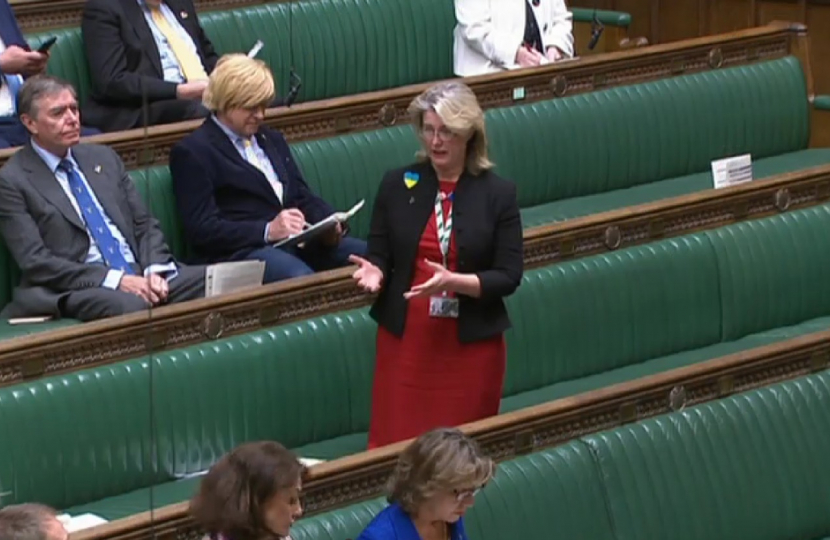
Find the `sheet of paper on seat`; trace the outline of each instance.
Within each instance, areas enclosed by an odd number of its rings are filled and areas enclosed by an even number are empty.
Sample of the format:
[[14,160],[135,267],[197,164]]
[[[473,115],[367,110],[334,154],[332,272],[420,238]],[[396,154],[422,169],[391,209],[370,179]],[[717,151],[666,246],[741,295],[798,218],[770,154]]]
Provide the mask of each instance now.
[[205,297],[211,297],[261,286],[263,280],[265,265],[264,261],[236,261],[210,265],[206,268],[205,285]]
[[62,523],[68,532],[71,533],[108,523],[108,521],[94,514],[86,513],[73,516],[66,514],[57,515],[58,520]]
[[736,185],[752,181],[753,177],[751,153],[712,161],[711,166],[714,188],[719,189]]
[[301,463],[307,467],[311,467],[317,464],[324,463],[325,461],[326,460],[322,460],[313,458],[298,457],[300,458],[298,458]]

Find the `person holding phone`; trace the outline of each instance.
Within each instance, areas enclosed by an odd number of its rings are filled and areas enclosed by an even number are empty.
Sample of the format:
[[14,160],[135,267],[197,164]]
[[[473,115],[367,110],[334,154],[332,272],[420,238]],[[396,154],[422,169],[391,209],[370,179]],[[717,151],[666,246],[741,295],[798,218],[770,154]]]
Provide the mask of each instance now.
[[[57,38],[50,39],[43,43],[39,49],[33,51],[26,42],[7,0],[0,0],[0,149],[25,145],[30,135],[18,118],[16,101],[19,90],[27,78],[45,72],[49,57],[49,48],[56,42]],[[81,136],[97,135],[98,130],[81,126]]]
[[31,51],[24,38],[7,0],[0,0],[0,148],[4,148],[22,145],[28,138],[28,134],[19,121],[16,114],[16,100],[17,92],[27,77],[40,73],[45,70],[48,59],[48,52]]
[[455,0],[455,11],[457,22],[454,32],[454,71],[456,75],[464,77],[524,67],[534,67],[574,56],[574,41],[572,31],[572,13],[568,10],[564,0]]

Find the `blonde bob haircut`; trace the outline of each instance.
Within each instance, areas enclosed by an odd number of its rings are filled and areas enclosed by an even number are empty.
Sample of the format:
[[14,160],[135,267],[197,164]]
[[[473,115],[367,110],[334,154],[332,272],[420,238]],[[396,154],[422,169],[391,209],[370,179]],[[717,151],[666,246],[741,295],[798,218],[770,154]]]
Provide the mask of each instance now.
[[[493,163],[489,160],[484,115],[475,95],[469,87],[461,82],[453,81],[433,85],[413,100],[408,108],[408,112],[419,135],[423,127],[424,116],[427,111],[434,111],[450,131],[457,136],[469,137],[466,148],[466,166],[469,172],[475,175],[493,167]],[[427,159],[426,151],[421,150],[417,155],[418,159],[423,161]]]
[[244,54],[228,54],[220,58],[209,78],[208,84],[203,96],[203,103],[210,111],[223,113],[233,109],[249,109],[257,107],[264,107],[272,102],[276,94],[274,78],[268,66],[261,60],[250,58]]
[[388,502],[399,504],[405,512],[413,516],[422,504],[441,492],[456,490],[462,491],[478,489],[486,484],[494,475],[496,466],[493,460],[483,455],[477,443],[463,434],[460,430],[452,428],[439,428],[422,434],[402,452],[386,487]]

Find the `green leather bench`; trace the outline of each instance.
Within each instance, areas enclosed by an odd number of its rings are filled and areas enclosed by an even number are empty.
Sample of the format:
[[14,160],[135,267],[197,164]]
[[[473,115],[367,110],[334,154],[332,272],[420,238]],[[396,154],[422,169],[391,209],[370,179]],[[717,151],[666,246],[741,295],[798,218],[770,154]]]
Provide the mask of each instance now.
[[[455,18],[452,3],[444,0],[302,0],[294,2],[280,2],[224,11],[206,12],[199,15],[200,21],[219,54],[249,51],[258,38],[266,44],[258,56],[269,64],[277,79],[281,94],[286,96],[291,62],[304,82],[297,101],[309,101],[337,97],[454,77],[452,59]],[[92,86],[84,51],[80,28],[65,28],[26,36],[33,49],[53,35],[60,38],[51,50],[50,72],[74,83],[83,99],[89,96]],[[631,19],[627,13],[600,10],[597,17],[608,27],[628,27]],[[593,17],[593,9],[573,8],[575,23],[590,23]]]
[[[802,67],[795,57],[782,59],[535,103],[488,110],[486,115],[496,171],[517,182],[525,228],[707,189],[712,185],[709,161],[728,155],[752,153],[755,178],[763,178],[830,162],[830,148],[809,148],[810,112]],[[419,143],[410,125],[400,126],[291,144],[292,150],[313,189],[336,207],[345,210],[361,199],[373,201],[377,184],[385,171],[411,161]],[[186,260],[189,253],[177,215],[166,166],[130,172],[158,218],[175,254]],[[5,249],[0,249],[0,267],[4,272],[4,283],[0,283],[0,303],[6,303],[19,276]],[[352,219],[352,234],[365,238],[371,213],[367,208]],[[0,325],[0,337],[49,329],[50,324],[11,328]]]
[[[564,445],[501,463],[494,479],[482,490],[464,520],[469,537],[483,540],[518,538],[525,540],[575,539],[608,540],[672,539],[677,540],[816,540],[830,537],[830,472],[827,459],[830,453],[830,370],[578,439]],[[291,531],[293,540],[353,540],[386,503],[376,499],[300,520]]]
[[[91,511],[111,519],[149,509],[151,485],[156,507],[187,499],[198,479],[184,477],[206,469],[222,454],[245,440],[277,439],[309,458],[332,459],[364,450],[369,420],[375,329],[365,308],[312,318],[304,321],[146,357],[0,388],[0,433],[16,434],[0,447],[0,490],[15,492],[3,501],[39,500],[73,512]],[[528,271],[518,292],[507,301],[515,326],[508,334],[508,368],[501,411],[506,412],[680,367],[830,327],[830,285],[825,269],[830,266],[830,250],[817,249],[830,229],[830,203],[825,205]],[[155,422],[155,439],[151,434],[151,414]]]

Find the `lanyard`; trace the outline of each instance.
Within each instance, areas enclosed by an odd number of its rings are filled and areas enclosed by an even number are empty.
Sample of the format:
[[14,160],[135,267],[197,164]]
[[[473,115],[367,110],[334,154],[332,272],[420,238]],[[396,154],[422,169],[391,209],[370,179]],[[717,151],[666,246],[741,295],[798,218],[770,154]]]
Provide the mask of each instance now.
[[446,220],[444,219],[443,204],[444,197],[440,189],[436,196],[435,205],[436,225],[440,251],[442,255],[444,268],[447,268],[451,233],[452,229],[452,212],[453,194],[449,195],[450,207],[447,213]]

